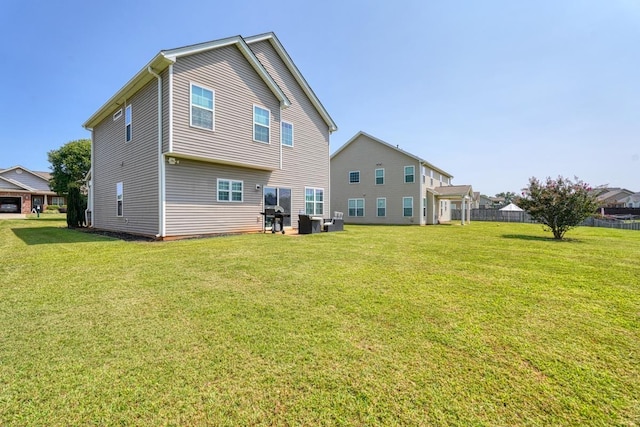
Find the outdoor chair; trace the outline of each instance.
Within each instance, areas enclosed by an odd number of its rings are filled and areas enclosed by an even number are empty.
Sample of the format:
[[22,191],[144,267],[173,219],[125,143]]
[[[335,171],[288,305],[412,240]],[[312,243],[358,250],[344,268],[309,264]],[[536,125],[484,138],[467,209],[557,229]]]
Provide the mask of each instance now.
[[343,231],[344,227],[343,212],[335,211],[332,219],[323,223],[323,228],[325,232],[336,231]]

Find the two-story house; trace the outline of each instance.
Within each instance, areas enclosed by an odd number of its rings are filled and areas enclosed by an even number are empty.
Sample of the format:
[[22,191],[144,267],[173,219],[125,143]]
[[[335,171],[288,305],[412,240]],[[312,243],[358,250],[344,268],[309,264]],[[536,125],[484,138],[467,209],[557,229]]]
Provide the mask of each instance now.
[[167,238],[194,235],[261,231],[268,225],[261,214],[267,206],[278,205],[293,216],[285,219],[285,226],[297,226],[297,212],[330,217],[329,137],[338,128],[273,32],[251,37],[237,36],[160,52],[83,124],[92,134],[92,167],[89,175],[90,221],[94,228]]
[[57,194],[51,190],[49,183],[51,176],[49,172],[34,171],[18,165],[4,169],[0,168],[0,213],[9,213],[26,214],[38,210],[43,211],[48,205],[62,206],[66,204],[65,196]]
[[463,208],[463,224],[470,218],[470,202],[473,196],[471,185],[452,185],[452,175],[421,158],[364,132],[360,131],[331,155],[331,204],[333,209],[344,212],[345,223],[360,224],[408,224],[423,225],[451,221],[451,202],[458,202]]

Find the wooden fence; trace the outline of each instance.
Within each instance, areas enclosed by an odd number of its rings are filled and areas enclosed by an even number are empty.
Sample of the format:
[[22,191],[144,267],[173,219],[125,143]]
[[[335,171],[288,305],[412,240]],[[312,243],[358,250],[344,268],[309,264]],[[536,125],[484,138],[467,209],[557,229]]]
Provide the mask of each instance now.
[[[536,221],[532,220],[529,214],[525,212],[517,212],[501,211],[497,209],[471,209],[471,221],[487,221],[508,222],[535,223]],[[592,217],[584,221],[580,226],[600,227],[633,230],[640,230],[640,220],[599,219]],[[451,217],[452,221],[461,221],[461,210],[451,210]]]

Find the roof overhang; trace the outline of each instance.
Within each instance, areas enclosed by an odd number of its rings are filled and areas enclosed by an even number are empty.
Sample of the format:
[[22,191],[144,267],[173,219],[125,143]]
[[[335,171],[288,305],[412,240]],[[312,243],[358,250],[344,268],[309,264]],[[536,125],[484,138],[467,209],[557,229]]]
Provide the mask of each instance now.
[[327,125],[330,132],[334,132],[338,129],[336,124],[322,104],[290,57],[282,44],[273,32],[267,33],[245,38],[246,43],[250,44],[262,41],[269,41],[273,48],[283,61],[295,79]]
[[179,58],[219,48],[235,45],[262,79],[279,101],[282,109],[291,105],[290,101],[258,59],[241,36],[235,36],[227,38],[168,50],[161,51],[95,113],[82,126],[90,130],[124,104],[127,99],[131,97],[148,83],[156,77],[148,71],[152,70],[156,73],[161,73]]
[[344,144],[335,151],[330,157],[331,160],[336,156],[343,150],[360,136],[364,136],[372,140],[388,147],[418,161],[420,164],[425,166],[437,172],[450,178],[453,178],[453,176],[447,172],[435,166],[423,159],[415,155],[401,149],[389,143],[371,135],[363,131],[359,131],[351,138]]
[[[279,168],[275,167],[270,167],[262,165],[245,162],[238,162],[226,161],[205,157],[196,156],[183,154],[175,152],[171,152],[167,153],[162,153],[169,163],[169,158],[173,158],[177,160],[181,159],[192,160],[206,163],[226,165],[270,172],[276,171]],[[175,163],[171,163],[169,164],[175,165]]]

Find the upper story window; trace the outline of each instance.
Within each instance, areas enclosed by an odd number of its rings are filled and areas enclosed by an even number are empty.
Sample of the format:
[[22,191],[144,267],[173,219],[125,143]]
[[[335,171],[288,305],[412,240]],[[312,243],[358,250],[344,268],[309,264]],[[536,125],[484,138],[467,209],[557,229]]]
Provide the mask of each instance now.
[[125,110],[125,138],[126,142],[127,142],[131,141],[132,137],[132,109],[131,105],[128,105]]
[[116,209],[118,218],[123,216],[123,183],[119,181],[116,185],[116,199],[117,209]]
[[214,130],[214,106],[215,94],[213,90],[191,83],[191,101],[190,122],[191,126],[209,130]]
[[120,109],[114,113],[113,116],[113,121],[115,121],[119,119],[122,115],[123,113],[122,109]]
[[382,168],[378,169],[375,169],[375,184],[378,185],[383,185],[384,183],[384,169]]
[[323,208],[324,188],[319,188],[305,187],[305,213],[308,215],[323,215]]
[[413,166],[405,166],[404,169],[404,182],[407,183],[413,183],[415,180],[415,167]]
[[360,171],[350,171],[349,174],[349,183],[352,184],[360,183]]
[[218,195],[217,198],[218,201],[233,202],[243,202],[243,181],[239,181],[224,179],[218,179],[217,182]]
[[270,141],[270,110],[254,105],[254,112],[253,116],[254,128],[253,137],[254,141],[269,143]]
[[286,122],[282,121],[284,122],[281,122],[281,141],[282,145],[293,147],[293,124]]

